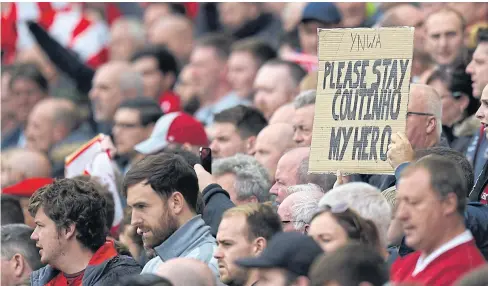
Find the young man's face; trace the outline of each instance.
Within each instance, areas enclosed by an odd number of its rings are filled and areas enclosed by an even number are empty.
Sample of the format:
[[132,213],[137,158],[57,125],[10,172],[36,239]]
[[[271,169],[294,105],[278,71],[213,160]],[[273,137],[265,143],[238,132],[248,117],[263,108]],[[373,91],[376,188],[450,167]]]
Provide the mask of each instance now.
[[246,143],[246,139],[241,138],[236,126],[230,123],[217,122],[213,124],[213,139],[211,142],[210,147],[212,150],[214,158],[224,158],[233,156],[239,153],[247,153]]
[[34,219],[36,225],[31,237],[36,242],[36,246],[40,249],[39,253],[41,257],[41,262],[45,264],[56,265],[60,256],[62,256],[64,251],[63,250],[66,245],[67,241],[63,237],[61,232],[64,230],[59,230],[56,226],[54,221],[49,218],[45,213],[43,208],[41,207],[37,212]]
[[170,212],[168,200],[170,200],[171,196],[164,200],[159,194],[154,191],[150,185],[146,185],[144,181],[128,188],[127,193],[127,203],[132,209],[131,225],[137,228],[137,233],[142,236],[145,249],[154,248],[162,243],[178,229],[178,224],[175,216]]
[[142,57],[132,63],[132,66],[136,72],[138,72],[142,74],[144,85],[144,92],[145,96],[158,100],[161,92],[165,91],[171,87],[165,86],[164,81],[164,76],[161,72],[158,67],[158,63],[156,59],[152,57]]
[[444,65],[452,64],[459,55],[464,47],[463,44],[463,34],[461,20],[453,13],[447,12],[445,13],[440,13],[430,16],[426,22],[426,46],[429,53],[437,64]]
[[237,266],[234,261],[238,259],[256,255],[253,251],[253,245],[249,238],[248,227],[246,217],[242,215],[234,215],[232,216],[224,217],[221,221],[217,235],[217,239],[218,247],[213,256],[218,260],[218,262],[220,277],[221,281],[229,285],[244,285],[248,277],[248,270]]
[[467,67],[466,72],[470,74],[473,82],[472,86],[473,88],[473,96],[476,98],[480,98],[482,94],[484,87],[488,85],[488,42],[481,42],[477,47],[474,53],[471,61]]

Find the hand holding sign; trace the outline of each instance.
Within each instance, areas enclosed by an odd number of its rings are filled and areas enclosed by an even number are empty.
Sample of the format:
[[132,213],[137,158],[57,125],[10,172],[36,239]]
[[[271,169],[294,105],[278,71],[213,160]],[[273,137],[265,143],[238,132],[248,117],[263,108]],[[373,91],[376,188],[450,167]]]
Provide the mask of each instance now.
[[409,162],[415,160],[415,153],[405,133],[397,133],[392,135],[391,139],[391,143],[389,146],[387,155],[389,164],[395,169],[401,164],[405,162]]
[[346,175],[342,175],[342,173],[339,169],[336,173],[336,178],[337,176],[336,182],[334,184],[333,188],[335,188],[341,185],[346,184],[350,182],[350,177]]

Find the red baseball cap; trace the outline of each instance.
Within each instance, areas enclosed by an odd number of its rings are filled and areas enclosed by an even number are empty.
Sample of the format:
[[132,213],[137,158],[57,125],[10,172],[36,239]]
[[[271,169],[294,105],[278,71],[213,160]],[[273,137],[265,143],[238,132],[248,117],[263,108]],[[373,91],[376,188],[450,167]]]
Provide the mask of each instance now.
[[53,178],[29,178],[18,183],[2,189],[2,194],[8,194],[16,196],[26,197],[30,197],[39,189],[54,182]]
[[193,146],[208,146],[208,139],[203,125],[195,118],[183,112],[172,112],[161,117],[157,122],[150,137],[146,140],[136,145],[133,149],[142,154],[151,154],[161,150],[172,143],[176,143],[183,144],[187,143]]

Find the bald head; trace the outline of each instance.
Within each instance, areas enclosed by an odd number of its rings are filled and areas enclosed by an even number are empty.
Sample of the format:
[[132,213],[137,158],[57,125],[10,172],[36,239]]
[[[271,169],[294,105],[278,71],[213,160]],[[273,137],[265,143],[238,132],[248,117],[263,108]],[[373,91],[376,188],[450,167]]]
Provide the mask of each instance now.
[[299,179],[298,172],[301,162],[309,157],[310,151],[310,147],[301,147],[290,150],[282,156],[278,162],[276,171],[275,176],[275,184],[271,187],[270,193],[277,196],[276,199],[276,203],[279,204],[286,198],[287,194],[287,187],[292,186],[298,184]]
[[284,123],[278,123],[269,125],[262,130],[257,136],[255,148],[255,157],[267,170],[271,179],[273,180],[277,165],[279,160],[288,149],[295,147],[295,144],[293,140],[293,128],[290,124]]
[[189,258],[176,258],[168,261],[160,265],[158,269],[156,274],[159,276],[164,277],[171,281],[175,286],[183,285],[206,286],[216,286],[216,280],[215,276],[210,269],[206,264],[198,260]]
[[417,52],[424,52],[424,39],[425,35],[423,27],[424,15],[420,9],[412,5],[408,4],[400,4],[390,9],[384,14],[383,18],[379,24],[382,27],[399,27],[406,26],[415,27],[414,38],[414,50]]
[[90,91],[89,95],[93,108],[95,120],[98,122],[111,122],[118,106],[124,99],[135,97],[139,93],[135,91],[143,87],[142,76],[137,76],[133,71],[130,64],[128,62],[118,61],[112,61],[103,65],[97,70],[93,79],[92,89]]
[[66,138],[75,128],[79,122],[79,118],[77,115],[75,104],[70,100],[61,98],[48,98],[38,102],[29,115],[28,122],[25,130],[26,142],[26,148],[46,153],[50,151],[51,147]]
[[1,183],[2,187],[12,185],[25,179],[37,177],[51,177],[51,166],[47,155],[34,150],[22,149],[12,149],[2,153],[1,156]]
[[295,108],[293,103],[288,103],[278,108],[273,114],[269,121],[270,126],[271,125],[277,123],[290,123],[290,118],[293,118],[295,112]]
[[119,17],[111,26],[110,32],[109,51],[110,60],[123,61],[128,61],[134,52],[143,47],[145,43],[145,38],[144,27],[141,21],[135,18],[129,17]]
[[188,60],[193,47],[193,35],[192,24],[190,20],[183,16],[177,15],[169,15],[171,16],[166,16],[156,21],[151,27],[148,37],[150,44],[157,44],[166,46],[181,62],[186,63]]
[[284,231],[296,231],[306,233],[309,224],[318,206],[320,200],[324,194],[317,185],[309,184],[305,185],[298,185],[287,188],[290,191],[295,191],[285,198],[278,208],[278,214],[283,221],[289,221],[292,223],[285,224]]
[[433,87],[423,84],[411,84],[410,89],[410,97],[408,107],[409,116],[407,118],[407,135],[410,142],[415,149],[432,147],[439,143],[442,130],[442,124],[441,120],[442,116],[442,103],[440,97]]
[[415,27],[418,22],[422,20],[423,17],[420,9],[410,4],[400,4],[386,11],[380,23],[382,27],[407,26],[411,26]]

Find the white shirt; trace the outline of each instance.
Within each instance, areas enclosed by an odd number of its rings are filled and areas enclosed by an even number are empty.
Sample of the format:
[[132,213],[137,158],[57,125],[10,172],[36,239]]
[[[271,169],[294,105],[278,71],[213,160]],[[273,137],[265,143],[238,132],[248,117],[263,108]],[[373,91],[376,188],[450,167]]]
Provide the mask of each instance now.
[[418,260],[415,268],[411,276],[415,276],[421,272],[432,262],[438,257],[444,253],[460,245],[473,240],[473,236],[468,229],[461,234],[444,244],[436,250],[426,257],[420,256]]

